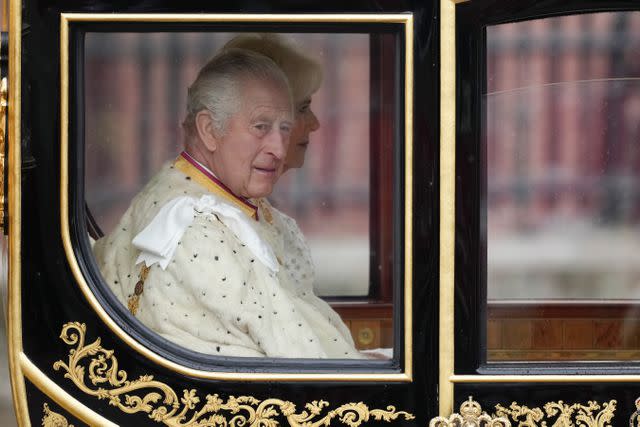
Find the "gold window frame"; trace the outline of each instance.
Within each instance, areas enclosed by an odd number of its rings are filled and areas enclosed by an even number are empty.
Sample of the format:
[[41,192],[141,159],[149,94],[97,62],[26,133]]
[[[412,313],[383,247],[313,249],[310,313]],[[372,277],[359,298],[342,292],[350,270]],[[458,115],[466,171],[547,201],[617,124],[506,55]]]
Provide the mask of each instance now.
[[[197,378],[214,380],[267,381],[294,381],[298,382],[319,381],[354,382],[411,382],[413,378],[412,365],[413,361],[412,306],[412,249],[412,224],[413,106],[413,15],[408,13],[386,14],[110,14],[62,13],[60,20],[60,109],[61,113],[60,144],[60,163],[61,171],[60,186],[62,243],[73,276],[92,309],[114,334],[130,347],[149,360],[174,372]],[[405,143],[404,158],[405,167],[404,174],[404,245],[403,286],[404,295],[403,330],[404,348],[403,371],[391,373],[281,373],[217,372],[192,368],[170,360],[146,347],[123,330],[109,315],[97,300],[80,269],[71,241],[69,222],[69,37],[70,24],[80,22],[133,23],[137,22],[154,23],[256,23],[273,22],[304,23],[345,23],[400,24],[404,26],[405,45],[404,70],[404,124]]]
[[8,113],[7,136],[6,140],[8,155],[6,165],[8,182],[7,189],[8,219],[6,226],[8,233],[8,296],[7,329],[8,357],[12,394],[15,414],[18,419],[29,419],[27,404],[25,377],[25,356],[22,345],[21,308],[21,179],[21,72],[21,24],[21,0],[10,0],[8,5],[9,11],[9,66]]

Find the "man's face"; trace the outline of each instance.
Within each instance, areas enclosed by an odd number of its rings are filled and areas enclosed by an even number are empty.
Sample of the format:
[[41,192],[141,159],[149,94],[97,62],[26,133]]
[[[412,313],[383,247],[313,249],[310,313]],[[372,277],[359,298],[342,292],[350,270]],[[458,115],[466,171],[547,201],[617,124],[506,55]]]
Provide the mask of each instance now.
[[243,83],[241,90],[241,109],[228,120],[225,135],[220,138],[213,156],[213,169],[218,178],[237,195],[249,198],[263,197],[269,195],[282,172],[289,141],[290,133],[293,123],[290,98],[286,90],[270,82],[250,80]]

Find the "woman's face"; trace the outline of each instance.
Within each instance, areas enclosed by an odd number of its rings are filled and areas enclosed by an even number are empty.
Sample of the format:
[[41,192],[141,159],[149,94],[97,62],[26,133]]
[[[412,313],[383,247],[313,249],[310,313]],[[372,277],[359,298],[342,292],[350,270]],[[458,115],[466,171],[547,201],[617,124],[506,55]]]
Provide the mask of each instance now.
[[291,130],[289,145],[284,165],[284,170],[303,167],[306,150],[310,141],[310,133],[317,130],[320,125],[317,118],[311,109],[311,96],[300,102],[295,105],[295,115],[293,128]]

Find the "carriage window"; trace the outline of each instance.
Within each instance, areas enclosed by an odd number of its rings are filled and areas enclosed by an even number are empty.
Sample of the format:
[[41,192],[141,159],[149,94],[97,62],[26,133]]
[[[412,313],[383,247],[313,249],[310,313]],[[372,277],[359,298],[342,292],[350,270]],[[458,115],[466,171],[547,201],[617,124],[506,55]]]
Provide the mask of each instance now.
[[488,292],[487,359],[493,361],[531,360],[639,360],[640,350],[640,12],[580,14],[487,27],[487,72],[485,106],[486,118],[483,137],[486,142],[487,216],[487,288]]
[[[128,309],[147,326],[186,348],[215,355],[333,358],[391,357],[394,290],[394,250],[402,241],[391,231],[402,216],[393,211],[394,183],[401,172],[393,170],[401,124],[396,121],[400,107],[397,36],[392,34],[340,34],[124,33],[93,32],[85,34],[84,63],[85,194],[94,253],[107,285]],[[260,78],[247,77],[224,102],[226,122],[222,125],[202,106],[221,101],[206,96],[219,81],[209,77],[203,66],[226,45],[226,52],[254,50],[270,56],[261,43],[280,43],[302,57],[291,63],[277,51],[272,57],[289,81],[293,102],[292,115],[276,77],[263,70]],[[271,318],[278,332],[267,346],[250,333]],[[305,343],[305,351],[293,352],[275,342],[285,336]],[[189,332],[187,339],[158,325],[164,322]],[[208,201],[207,193],[223,199],[227,207]],[[187,205],[197,213],[185,219],[179,215]],[[181,292],[187,281],[192,290]]]

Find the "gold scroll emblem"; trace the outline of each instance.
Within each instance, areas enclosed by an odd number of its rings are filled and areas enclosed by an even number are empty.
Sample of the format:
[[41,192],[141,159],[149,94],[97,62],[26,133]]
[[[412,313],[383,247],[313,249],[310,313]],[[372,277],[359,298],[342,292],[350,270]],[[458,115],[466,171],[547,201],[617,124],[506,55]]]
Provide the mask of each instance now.
[[69,424],[67,420],[64,416],[60,414],[50,410],[48,404],[44,403],[43,407],[43,411],[44,415],[42,421],[42,427],[74,427],[73,424]]
[[[384,409],[371,409],[362,402],[344,404],[321,415],[331,404],[323,400],[306,403],[304,410],[298,412],[294,403],[274,398],[260,400],[250,396],[230,396],[225,400],[217,394],[207,394],[203,402],[196,389],[184,390],[181,397],[169,386],[154,379],[152,375],[144,375],[129,381],[127,372],[119,368],[118,361],[113,351],[102,348],[100,338],[89,344],[85,344],[86,324],[72,321],[63,326],[60,337],[67,345],[76,346],[69,351],[68,361],[58,360],[53,365],[53,369],[65,371],[64,377],[70,379],[82,392],[100,399],[106,399],[108,403],[129,414],[144,412],[153,420],[171,427],[206,427],[223,425],[252,427],[279,426],[278,417],[283,416],[292,427],[328,427],[335,420],[350,427],[357,427],[370,420],[391,422],[397,419],[412,420],[415,416],[405,411],[397,411],[391,404]],[[90,384],[86,384],[87,376]]]
[[461,404],[459,413],[454,413],[448,418],[438,416],[429,421],[429,427],[511,427],[510,421],[505,417],[492,417],[482,410],[481,405],[470,396],[469,399]]
[[577,425],[587,427],[611,427],[610,423],[614,416],[617,400],[611,400],[607,403],[600,404],[594,401],[590,401],[585,405],[579,403],[567,404],[562,401],[546,403],[543,407],[544,411],[539,408],[529,408],[526,406],[522,406],[514,402],[507,408],[500,405],[496,405],[496,415],[510,418],[519,425],[525,425],[531,427],[545,426],[549,424],[556,426],[572,426]]

